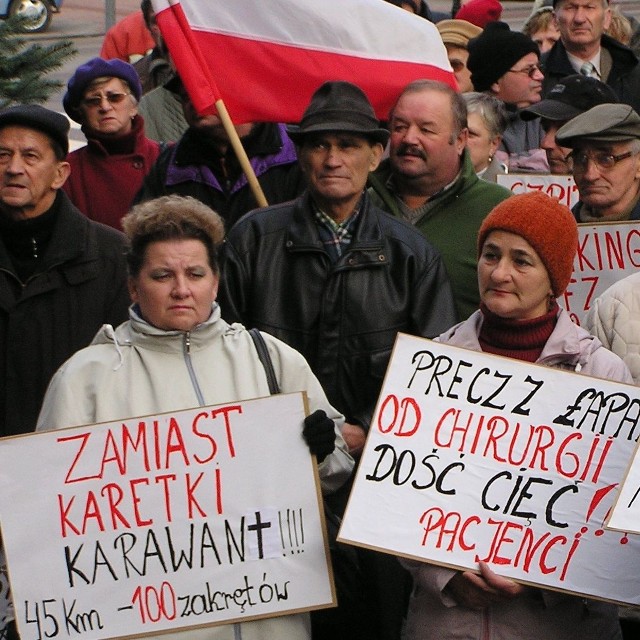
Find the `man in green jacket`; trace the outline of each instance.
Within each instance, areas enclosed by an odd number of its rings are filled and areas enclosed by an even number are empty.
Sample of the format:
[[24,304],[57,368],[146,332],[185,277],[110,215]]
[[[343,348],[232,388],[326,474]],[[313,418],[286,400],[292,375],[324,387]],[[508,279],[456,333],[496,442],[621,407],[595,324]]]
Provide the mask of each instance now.
[[436,81],[419,80],[407,85],[390,114],[390,156],[369,179],[370,193],[374,202],[383,209],[414,224],[441,253],[451,282],[459,320],[465,319],[478,308],[479,300],[476,271],[477,233],[482,221],[494,206],[511,195],[510,191],[498,185],[483,181],[476,176],[466,148],[467,134],[467,118],[466,105],[462,97],[447,85]]

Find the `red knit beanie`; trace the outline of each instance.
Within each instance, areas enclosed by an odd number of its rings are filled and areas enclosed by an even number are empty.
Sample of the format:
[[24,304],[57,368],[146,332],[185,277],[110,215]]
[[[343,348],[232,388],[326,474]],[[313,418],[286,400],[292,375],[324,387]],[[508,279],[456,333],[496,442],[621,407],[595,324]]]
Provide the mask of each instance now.
[[574,258],[578,244],[578,234],[576,221],[570,210],[556,199],[539,192],[531,192],[510,197],[496,206],[483,221],[478,234],[478,253],[480,254],[485,241],[490,232],[494,230],[501,230],[513,233],[522,237],[534,248],[547,270],[555,297],[560,296],[567,288],[572,274]]
[[502,14],[503,8],[501,4],[498,0],[471,0],[463,5],[455,15],[455,19],[460,19],[465,20],[481,28],[485,27],[488,22],[499,20]]

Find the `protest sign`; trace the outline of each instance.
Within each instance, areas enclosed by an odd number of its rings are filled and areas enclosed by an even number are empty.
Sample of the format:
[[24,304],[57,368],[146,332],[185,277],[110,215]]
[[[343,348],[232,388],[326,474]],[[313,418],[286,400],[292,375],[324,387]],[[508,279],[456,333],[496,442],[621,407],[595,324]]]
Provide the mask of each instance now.
[[596,298],[610,286],[619,280],[638,271],[640,267],[640,225],[636,222],[626,223],[578,224],[579,241],[572,276],[566,292],[557,300],[570,314],[575,323],[581,324]]
[[605,527],[615,530],[623,530],[640,534],[640,447],[637,447],[625,477],[615,500],[614,506],[605,523]]
[[563,204],[571,208],[575,205],[578,200],[579,196],[573,177],[569,175],[535,174],[521,173],[523,174],[512,173],[510,174],[500,174],[496,176],[497,183],[509,189],[515,194],[519,194],[534,191],[540,191],[559,200]]
[[288,394],[253,400],[6,439],[0,442],[0,520],[21,640],[61,636],[96,640],[208,624],[229,623],[332,606],[334,597],[319,504],[319,487],[311,456],[300,432],[306,405],[302,394]]
[[633,451],[640,428],[640,388],[620,384],[408,336],[398,336],[339,535],[341,541],[455,568],[476,569],[482,559],[498,573],[526,583],[619,602],[639,604],[640,536],[603,530],[603,522]]

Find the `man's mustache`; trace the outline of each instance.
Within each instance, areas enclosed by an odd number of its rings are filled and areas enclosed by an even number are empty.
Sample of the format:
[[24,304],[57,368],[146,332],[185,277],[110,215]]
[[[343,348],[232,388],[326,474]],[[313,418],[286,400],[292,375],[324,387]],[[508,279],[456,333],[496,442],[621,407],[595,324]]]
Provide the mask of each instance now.
[[420,148],[414,145],[410,145],[405,143],[401,143],[398,147],[395,155],[400,156],[411,156],[420,158],[426,161],[427,157],[424,151]]

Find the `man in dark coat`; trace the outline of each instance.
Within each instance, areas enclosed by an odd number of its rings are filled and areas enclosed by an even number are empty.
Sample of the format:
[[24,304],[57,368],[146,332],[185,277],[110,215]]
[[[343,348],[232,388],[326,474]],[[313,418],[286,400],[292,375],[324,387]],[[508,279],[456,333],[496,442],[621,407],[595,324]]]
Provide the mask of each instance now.
[[[298,147],[299,160],[309,188],[298,200],[251,212],[231,229],[223,250],[219,297],[223,317],[271,333],[303,354],[323,386],[331,403],[346,416],[343,435],[354,458],[361,452],[396,334],[400,331],[432,338],[456,321],[450,286],[440,255],[416,229],[374,207],[365,191],[368,173],[378,167],[389,133],[380,127],[367,97],[357,86],[344,82],[327,82],[316,91],[298,129],[289,133]],[[359,588],[368,590],[364,611],[349,609],[343,601],[333,624],[328,624],[321,612],[314,616],[314,639],[398,638],[403,612],[402,575],[394,558],[384,556],[385,569],[374,559],[369,577]],[[391,591],[383,596],[383,586]]]
[[[136,199],[136,203],[171,194],[194,197],[211,207],[224,219],[226,228],[230,229],[241,216],[259,205],[258,204],[218,115],[198,115],[180,79],[176,77],[165,86],[180,95],[186,120],[189,127],[175,145],[167,148],[160,156],[145,179]],[[296,198],[304,188],[304,180],[298,166],[294,145],[287,135],[284,125],[273,123],[246,123],[235,127],[267,202],[273,204]]]
[[[88,345],[103,323],[118,324],[126,319],[129,300],[127,289],[124,234],[91,220],[77,210],[61,188],[71,171],[67,162],[69,122],[64,116],[37,105],[20,105],[0,111],[0,438],[34,431],[43,397],[50,379],[59,366],[76,351]],[[6,577],[0,548],[0,637],[15,640],[18,636],[9,605]]]
[[569,75],[580,73],[597,78],[611,87],[621,102],[631,105],[636,111],[640,111],[640,64],[633,51],[604,33],[610,22],[609,0],[554,0],[553,4],[555,21],[560,32],[560,38],[550,50],[542,56],[541,63],[545,77],[543,85],[543,97],[546,97],[559,80]]
[[51,376],[66,359],[89,342],[103,323],[118,324],[126,319],[129,300],[127,292],[124,235],[88,219],[73,206],[61,188],[69,174],[69,164],[64,160],[68,150],[68,121],[64,116],[36,105],[18,105],[0,113],[0,437],[30,432],[34,429],[43,396]]

